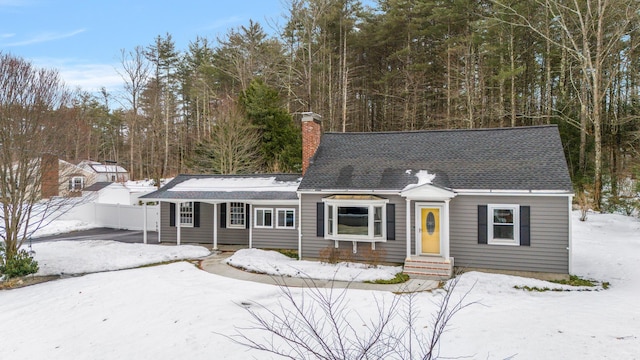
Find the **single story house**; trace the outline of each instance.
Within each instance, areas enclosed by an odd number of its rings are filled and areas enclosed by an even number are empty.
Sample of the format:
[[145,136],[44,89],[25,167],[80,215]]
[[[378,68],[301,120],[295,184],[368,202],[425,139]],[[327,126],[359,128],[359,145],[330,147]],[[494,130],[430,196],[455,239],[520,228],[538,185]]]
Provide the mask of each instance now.
[[153,201],[160,202],[160,242],[191,243],[204,243],[213,244],[213,248],[217,250],[218,245],[241,245],[269,249],[298,249],[299,223],[298,213],[299,203],[296,191],[301,179],[300,174],[258,174],[256,175],[179,175],[157,191],[140,197],[140,201]]
[[[324,259],[335,254],[359,261],[403,263],[408,274],[447,277],[452,274],[454,263],[457,267],[557,274],[568,274],[571,270],[571,206],[573,191],[557,126],[367,133],[321,133],[320,118],[314,114],[306,114],[302,120],[303,146],[303,175],[261,175],[241,176],[181,175],[156,192],[143,196],[140,200],[161,201],[161,241],[223,243],[243,244],[249,247],[297,249],[301,259]],[[261,191],[279,183],[284,191]],[[229,179],[237,179],[246,186],[237,186]]]

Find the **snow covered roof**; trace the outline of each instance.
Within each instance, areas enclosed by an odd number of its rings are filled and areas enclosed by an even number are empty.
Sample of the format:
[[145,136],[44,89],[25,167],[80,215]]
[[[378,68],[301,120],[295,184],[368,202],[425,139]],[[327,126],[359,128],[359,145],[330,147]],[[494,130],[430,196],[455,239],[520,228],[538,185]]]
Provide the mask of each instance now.
[[251,175],[179,175],[162,188],[152,193],[140,197],[149,200],[175,199],[212,200],[293,200],[297,199],[296,191],[301,179],[299,174],[253,174]]

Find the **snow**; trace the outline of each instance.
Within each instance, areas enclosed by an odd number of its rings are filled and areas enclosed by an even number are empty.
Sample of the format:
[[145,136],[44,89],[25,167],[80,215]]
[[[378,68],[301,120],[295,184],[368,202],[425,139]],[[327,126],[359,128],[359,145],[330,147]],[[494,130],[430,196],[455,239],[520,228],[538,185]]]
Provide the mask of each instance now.
[[[410,184],[406,186],[403,190],[404,191],[408,190],[427,184],[432,184],[433,180],[436,178],[436,174],[431,174],[426,170],[420,170],[416,172],[414,176],[418,179],[418,182],[414,184]],[[412,170],[406,170],[405,174],[411,174]]]
[[97,240],[86,240],[84,241],[66,241],[35,243],[31,246],[35,252],[35,258],[38,262],[40,268],[37,275],[81,274],[131,268],[144,265],[177,260],[202,258],[210,255],[210,251],[200,246],[168,246],[122,243],[113,241]]
[[296,260],[274,251],[268,251],[257,249],[242,249],[226,260],[228,264],[248,271],[278,276],[299,277],[309,277],[315,279],[325,280],[352,281],[362,282],[365,281],[374,281],[380,279],[390,280],[394,278],[396,274],[402,271],[402,267],[398,266],[374,266],[358,263],[352,263],[344,262],[336,264],[322,263],[315,261]]
[[[252,326],[250,317],[240,304],[260,304],[277,312],[282,297],[278,288],[272,285],[235,280],[207,273],[186,262],[165,265],[99,273],[49,282],[13,290],[0,291],[0,321],[4,329],[0,359],[63,359],[76,358],[111,359],[134,358],[138,359],[213,358],[219,359],[274,358],[269,354],[251,351],[221,336],[232,334],[237,328]],[[468,290],[468,301],[478,302],[456,314],[442,338],[440,357],[479,359],[635,359],[640,355],[640,314],[637,304],[640,292],[640,222],[636,218],[606,214],[590,214],[587,222],[579,222],[577,211],[573,217],[574,273],[582,277],[611,282],[610,289],[585,291],[529,278],[474,272],[463,274],[455,291],[458,297]],[[146,250],[141,254],[120,244],[95,241],[95,249],[90,242],[37,244],[37,255],[52,261],[74,251],[71,261],[60,261],[56,266],[59,272],[71,272],[76,262],[85,257],[99,269],[103,269],[117,257],[147,257]],[[355,329],[377,318],[379,304],[387,303],[398,294],[351,289],[346,291],[347,317]],[[233,255],[234,261],[255,262],[263,266],[275,265],[282,272],[292,262],[270,252],[243,252]],[[421,317],[417,328],[429,331],[429,323],[439,292],[419,292],[414,300]],[[515,289],[514,286],[554,287],[573,291],[533,292]],[[176,249],[181,252],[184,247],[147,245],[150,253],[153,248]],[[132,262],[108,265],[108,268],[130,267]],[[324,272],[318,262],[308,272]],[[295,297],[308,290],[291,288]]]
[[299,181],[289,182],[281,181],[277,181],[275,177],[212,177],[210,178],[198,178],[190,179],[176,185],[167,191],[220,191],[225,192],[246,190],[259,192],[272,191],[295,192],[299,186]]

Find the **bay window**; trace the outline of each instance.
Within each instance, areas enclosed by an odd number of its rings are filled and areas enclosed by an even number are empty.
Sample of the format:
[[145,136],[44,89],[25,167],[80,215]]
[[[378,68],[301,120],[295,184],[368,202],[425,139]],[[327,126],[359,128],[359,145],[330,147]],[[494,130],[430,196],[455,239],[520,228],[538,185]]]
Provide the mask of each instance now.
[[325,220],[326,238],[337,240],[366,241],[384,241],[386,232],[385,213],[387,200],[376,196],[366,195],[336,195],[323,200],[325,204]]

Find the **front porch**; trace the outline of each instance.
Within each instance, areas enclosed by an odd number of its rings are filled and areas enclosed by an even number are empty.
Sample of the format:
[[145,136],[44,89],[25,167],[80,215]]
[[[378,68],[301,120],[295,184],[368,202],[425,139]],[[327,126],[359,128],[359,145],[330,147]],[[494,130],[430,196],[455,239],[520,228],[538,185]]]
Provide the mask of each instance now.
[[405,259],[403,270],[403,273],[408,275],[414,278],[444,280],[451,278],[453,276],[454,262],[453,258],[446,259],[442,257],[426,256],[418,256],[414,255]]

